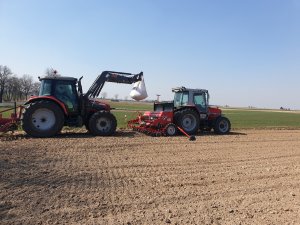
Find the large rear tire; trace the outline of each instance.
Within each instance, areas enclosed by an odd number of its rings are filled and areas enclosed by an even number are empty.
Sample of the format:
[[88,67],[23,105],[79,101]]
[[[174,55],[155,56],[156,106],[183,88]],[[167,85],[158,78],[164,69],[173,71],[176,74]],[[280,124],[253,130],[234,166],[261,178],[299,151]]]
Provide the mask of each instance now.
[[27,105],[25,108],[21,118],[22,126],[23,130],[29,135],[35,137],[49,137],[53,136],[59,132],[60,132],[64,124],[64,114],[61,108],[56,104],[54,102],[41,100],[42,101],[33,102]]
[[88,128],[89,126],[89,130],[93,135],[100,136],[109,136],[115,133],[117,125],[117,121],[114,115],[107,111],[99,111],[95,113],[90,117]]
[[200,121],[199,115],[195,110],[187,108],[188,109],[185,109],[175,112],[174,119],[176,124],[183,129],[186,133],[191,134],[193,134],[197,133],[198,129],[199,129]]
[[231,128],[231,124],[229,120],[229,119],[225,118],[227,117],[220,116],[216,121],[214,127],[214,132],[217,134],[227,134],[229,133]]

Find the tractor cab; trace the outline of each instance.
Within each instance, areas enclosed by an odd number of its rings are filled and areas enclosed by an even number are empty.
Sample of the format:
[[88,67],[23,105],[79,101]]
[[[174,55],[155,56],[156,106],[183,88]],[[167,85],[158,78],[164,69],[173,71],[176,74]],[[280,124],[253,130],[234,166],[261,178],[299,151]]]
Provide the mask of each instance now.
[[183,87],[177,87],[179,88],[174,88],[171,90],[175,93],[174,96],[174,106],[175,110],[184,107],[191,106],[196,107],[199,112],[206,113],[208,112],[209,99],[209,95],[208,90],[202,89],[190,89]]
[[41,84],[39,95],[40,97],[43,96],[50,96],[57,99],[64,104],[66,109],[69,114],[77,113],[79,109],[79,95],[77,91],[76,85],[77,83],[77,79],[72,77],[46,77],[44,78],[40,78]]

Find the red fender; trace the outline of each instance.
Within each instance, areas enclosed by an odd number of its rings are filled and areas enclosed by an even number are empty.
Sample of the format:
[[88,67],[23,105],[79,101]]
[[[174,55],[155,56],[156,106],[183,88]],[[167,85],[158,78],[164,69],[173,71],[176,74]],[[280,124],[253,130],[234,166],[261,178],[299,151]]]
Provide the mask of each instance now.
[[25,105],[32,102],[39,100],[45,100],[45,99],[53,101],[59,105],[63,110],[66,116],[67,114],[68,116],[68,112],[66,108],[66,107],[63,102],[62,102],[56,98],[52,96],[34,96],[30,97],[28,101],[25,104]]

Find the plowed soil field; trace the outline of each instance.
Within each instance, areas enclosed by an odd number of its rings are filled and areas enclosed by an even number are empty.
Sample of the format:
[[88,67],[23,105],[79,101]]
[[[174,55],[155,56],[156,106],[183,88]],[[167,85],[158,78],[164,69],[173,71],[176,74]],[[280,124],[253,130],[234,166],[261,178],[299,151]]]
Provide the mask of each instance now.
[[193,143],[183,136],[171,137],[151,137],[129,131],[118,131],[115,137],[93,137],[87,134],[71,133],[63,133],[54,138],[42,139],[29,138],[21,134],[16,135],[14,139],[2,138],[0,144],[0,224],[106,224],[110,225],[173,224],[300,224],[300,130],[239,130],[225,136],[206,134],[197,136]]

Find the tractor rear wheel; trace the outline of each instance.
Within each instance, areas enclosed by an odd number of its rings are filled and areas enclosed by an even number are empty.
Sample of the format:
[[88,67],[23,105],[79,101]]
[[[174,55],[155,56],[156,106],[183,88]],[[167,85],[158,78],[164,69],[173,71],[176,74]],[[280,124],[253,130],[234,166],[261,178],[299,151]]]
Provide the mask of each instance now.
[[199,127],[200,121],[199,115],[195,110],[187,108],[188,109],[185,109],[175,112],[174,119],[175,119],[175,123],[180,127],[187,133],[190,134],[194,134],[198,131]]
[[172,136],[176,135],[177,131],[177,128],[175,124],[171,123],[167,125],[165,129],[165,134],[168,136]]
[[60,132],[64,124],[64,114],[62,110],[58,105],[53,102],[49,101],[36,101],[38,102],[33,102],[27,105],[25,108],[21,118],[23,130],[29,135],[35,137],[49,137],[53,136],[59,132]]
[[220,116],[216,121],[214,127],[214,132],[218,134],[227,134],[229,133],[231,128],[231,124],[229,120],[229,119],[225,118],[227,117]]
[[99,111],[95,113],[90,117],[88,127],[89,127],[89,131],[94,135],[99,136],[109,136],[115,133],[117,125],[117,121],[114,115],[107,111]]

